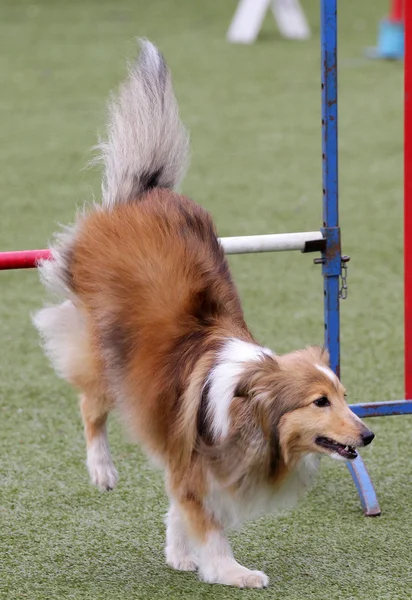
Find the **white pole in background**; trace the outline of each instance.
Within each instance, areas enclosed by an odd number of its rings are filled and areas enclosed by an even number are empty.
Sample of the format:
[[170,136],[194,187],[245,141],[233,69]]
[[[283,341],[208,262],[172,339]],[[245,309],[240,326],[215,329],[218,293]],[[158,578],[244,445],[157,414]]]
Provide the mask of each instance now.
[[239,254],[248,253],[269,252],[298,250],[303,251],[307,242],[311,242],[318,241],[323,239],[322,233],[319,231],[312,232],[303,232],[279,234],[274,234],[243,236],[219,238],[226,254]]

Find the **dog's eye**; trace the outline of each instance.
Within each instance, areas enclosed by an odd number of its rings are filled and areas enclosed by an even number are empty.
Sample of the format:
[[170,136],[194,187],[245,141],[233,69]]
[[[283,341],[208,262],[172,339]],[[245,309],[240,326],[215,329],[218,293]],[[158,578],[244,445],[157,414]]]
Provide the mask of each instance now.
[[327,407],[331,405],[331,404],[327,397],[324,396],[314,401],[314,404],[319,407]]

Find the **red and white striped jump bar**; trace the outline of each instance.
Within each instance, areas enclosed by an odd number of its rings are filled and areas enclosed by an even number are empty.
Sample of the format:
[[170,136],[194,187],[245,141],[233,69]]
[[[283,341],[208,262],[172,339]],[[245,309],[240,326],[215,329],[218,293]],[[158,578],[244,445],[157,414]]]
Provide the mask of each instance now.
[[[304,232],[280,234],[275,234],[248,236],[228,237],[220,239],[226,254],[239,254],[298,250],[302,252],[321,251],[324,247],[324,239],[320,231]],[[49,249],[41,250],[14,251],[4,252],[0,252],[0,270],[32,268],[36,267],[39,261],[43,259],[51,259],[51,254]]]

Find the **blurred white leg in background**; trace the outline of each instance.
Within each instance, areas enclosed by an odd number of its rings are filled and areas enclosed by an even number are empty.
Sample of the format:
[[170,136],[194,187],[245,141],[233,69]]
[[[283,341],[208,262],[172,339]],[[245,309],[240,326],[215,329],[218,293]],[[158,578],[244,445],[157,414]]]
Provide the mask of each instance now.
[[308,39],[310,36],[310,29],[304,12],[300,4],[299,0],[240,0],[230,26],[227,33],[227,39],[231,42],[236,43],[251,44],[256,40],[268,9],[271,8],[282,36],[289,39]]

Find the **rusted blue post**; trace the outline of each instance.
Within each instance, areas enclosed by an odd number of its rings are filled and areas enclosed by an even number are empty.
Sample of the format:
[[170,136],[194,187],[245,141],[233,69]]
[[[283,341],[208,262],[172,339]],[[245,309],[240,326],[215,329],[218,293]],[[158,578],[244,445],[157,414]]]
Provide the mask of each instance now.
[[[325,344],[329,351],[332,370],[340,377],[340,305],[339,290],[341,267],[341,247],[338,204],[338,123],[337,52],[337,0],[321,0],[321,58],[322,86],[322,151],[323,193],[323,227],[322,232],[326,241],[326,247],[323,253],[324,301]],[[359,493],[365,514],[369,516],[380,514],[378,502],[371,480],[361,458],[359,456],[354,463],[346,462]]]
[[326,247],[323,257],[325,337],[325,342],[330,353],[331,367],[340,376],[340,339],[339,288],[341,265],[341,250],[338,205],[338,129],[337,96],[337,42],[336,19],[336,0],[321,0],[321,61],[322,83],[322,141],[323,227],[322,232],[326,241]]

